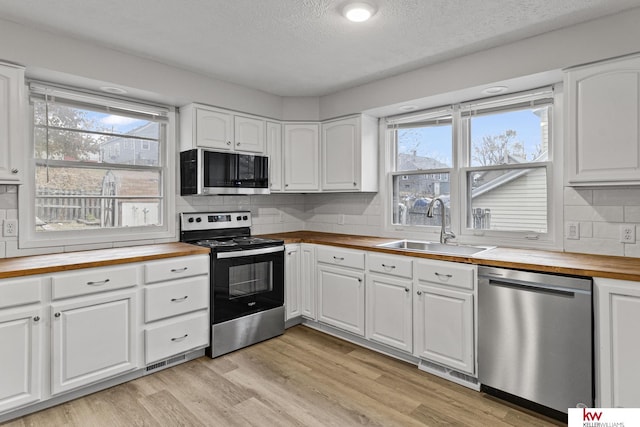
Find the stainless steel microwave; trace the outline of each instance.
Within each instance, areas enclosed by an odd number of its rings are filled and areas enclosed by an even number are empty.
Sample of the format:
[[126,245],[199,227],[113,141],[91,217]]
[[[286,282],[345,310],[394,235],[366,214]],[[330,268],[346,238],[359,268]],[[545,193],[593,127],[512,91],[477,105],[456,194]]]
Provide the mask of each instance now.
[[241,153],[211,151],[199,148],[180,152],[180,179],[181,195],[249,194],[270,194],[268,178],[269,174],[268,163],[268,157]]

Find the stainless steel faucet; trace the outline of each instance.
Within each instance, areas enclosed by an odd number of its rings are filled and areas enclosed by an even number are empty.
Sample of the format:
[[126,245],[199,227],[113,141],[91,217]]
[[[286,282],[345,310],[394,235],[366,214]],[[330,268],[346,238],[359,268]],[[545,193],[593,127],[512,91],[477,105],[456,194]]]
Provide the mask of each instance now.
[[456,237],[454,233],[450,231],[446,231],[446,224],[445,205],[441,198],[437,197],[430,202],[425,215],[430,218],[434,217],[433,216],[433,209],[436,202],[440,202],[441,214],[441,226],[440,243],[446,244],[448,240]]

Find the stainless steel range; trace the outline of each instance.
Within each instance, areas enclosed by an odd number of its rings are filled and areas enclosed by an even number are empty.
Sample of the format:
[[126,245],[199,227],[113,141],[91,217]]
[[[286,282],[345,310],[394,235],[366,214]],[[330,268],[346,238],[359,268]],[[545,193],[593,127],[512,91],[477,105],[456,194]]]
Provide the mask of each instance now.
[[279,240],[251,237],[251,213],[247,211],[235,211],[233,212],[213,212],[181,213],[180,218],[180,241],[211,248],[210,280],[211,286],[211,345],[207,350],[207,356],[216,357],[263,340],[282,334],[284,330],[284,242]]

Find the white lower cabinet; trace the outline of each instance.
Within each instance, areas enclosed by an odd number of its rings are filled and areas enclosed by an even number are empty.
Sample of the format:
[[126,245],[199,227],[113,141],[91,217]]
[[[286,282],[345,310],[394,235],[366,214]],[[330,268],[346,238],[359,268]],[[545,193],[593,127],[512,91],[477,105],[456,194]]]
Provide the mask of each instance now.
[[316,260],[316,249],[313,244],[300,244],[300,273],[301,313],[303,317],[313,320],[317,320],[317,313]]
[[608,279],[594,278],[596,297],[595,303],[596,347],[596,395],[598,407],[617,407],[636,408],[640,407],[640,394],[637,389],[640,382],[640,365],[637,360],[640,353],[640,333],[638,329],[640,322],[640,283],[636,282]]
[[302,299],[300,277],[300,244],[289,244],[285,246],[285,320],[289,320],[302,315]]
[[144,289],[145,301],[144,328],[145,350],[144,364],[148,365],[192,350],[208,346],[210,335],[209,309],[210,291],[209,269],[210,259],[208,255],[187,256],[149,262],[144,265],[145,275],[145,285]]
[[366,278],[366,339],[390,346],[403,351],[411,353],[413,349],[412,283],[410,279],[392,277],[376,274],[368,274]]
[[416,282],[414,288],[413,310],[414,314],[414,355],[471,375],[475,375],[475,359],[474,296],[476,276],[474,266],[440,261],[422,260],[416,263]]
[[365,314],[364,310],[365,300],[364,271],[322,264],[318,264],[318,321],[325,323],[360,336],[365,336]]
[[0,310],[0,341],[2,348],[0,352],[0,413],[41,400],[41,369],[42,343],[44,323],[42,309],[38,306],[31,306]]
[[137,346],[136,291],[128,291],[74,299],[70,301],[51,303],[52,348],[51,359],[51,391],[54,395],[102,380],[137,368]]

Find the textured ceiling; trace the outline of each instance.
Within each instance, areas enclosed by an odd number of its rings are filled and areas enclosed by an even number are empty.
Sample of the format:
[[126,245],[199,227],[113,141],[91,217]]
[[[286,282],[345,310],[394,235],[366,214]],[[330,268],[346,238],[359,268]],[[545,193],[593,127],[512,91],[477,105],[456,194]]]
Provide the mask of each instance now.
[[348,21],[339,14],[346,1],[326,0],[84,0],[0,0],[0,18],[89,41],[119,50],[281,96],[319,96],[411,70],[450,58],[514,41],[639,6],[640,0],[371,0],[379,10],[369,22],[357,24]]

